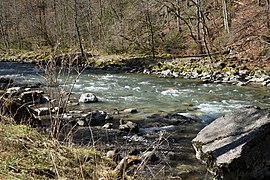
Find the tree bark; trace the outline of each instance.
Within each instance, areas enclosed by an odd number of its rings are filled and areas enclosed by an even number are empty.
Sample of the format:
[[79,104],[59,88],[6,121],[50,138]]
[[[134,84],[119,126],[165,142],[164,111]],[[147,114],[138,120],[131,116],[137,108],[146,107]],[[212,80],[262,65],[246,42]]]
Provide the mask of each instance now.
[[196,0],[196,25],[197,37],[198,53],[201,54],[203,53],[202,41],[201,36],[201,30],[200,26],[201,22],[201,2],[200,0]]
[[6,11],[3,10],[8,7],[5,7],[4,1],[1,1],[0,4],[0,31],[2,37],[3,43],[6,49],[8,50],[9,48],[9,37],[7,27],[8,29],[7,24],[7,18],[8,14],[7,16]]
[[268,18],[267,22],[268,32],[270,32],[270,0],[267,0],[267,10],[268,8],[267,17],[268,17],[267,20]]
[[229,34],[230,33],[229,24],[229,17],[227,7],[227,0],[222,0],[222,5],[223,13],[224,25],[225,31]]
[[85,60],[86,58],[84,51],[83,45],[82,43],[82,39],[79,25],[78,18],[79,14],[78,16],[78,11],[77,0],[74,0],[75,17],[75,25],[78,38],[79,45],[81,53],[82,59]]
[[179,33],[183,32],[182,31],[180,23],[180,18],[178,17],[182,16],[180,14],[180,10],[179,6],[180,4],[180,0],[176,0],[177,8],[176,14],[177,12],[176,20],[178,32]]
[[147,25],[150,32],[151,40],[151,50],[153,58],[155,58],[155,47],[154,32],[155,34],[153,27],[153,23],[151,19],[151,16],[149,10],[149,5],[148,3],[150,2],[146,1],[147,4],[145,8],[147,9],[145,9],[146,13],[145,11],[146,21]]

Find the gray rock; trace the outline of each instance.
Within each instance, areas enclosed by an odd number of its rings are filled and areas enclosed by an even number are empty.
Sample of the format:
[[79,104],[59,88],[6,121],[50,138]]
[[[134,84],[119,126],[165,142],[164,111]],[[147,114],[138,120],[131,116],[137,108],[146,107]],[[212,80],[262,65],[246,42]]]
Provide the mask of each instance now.
[[32,103],[33,101],[33,105],[35,103],[44,103],[46,101],[44,97],[43,96],[44,92],[42,91],[36,90],[32,90],[34,91],[29,91],[21,93],[20,98],[23,103]]
[[83,120],[78,120],[77,123],[79,126],[84,126],[88,124]]
[[33,112],[35,116],[47,116],[47,115],[59,113],[59,114],[63,113],[63,108],[61,107],[50,107],[52,108],[46,107],[37,107],[39,108],[32,109],[32,113]]
[[10,87],[12,88],[8,88],[6,91],[6,93],[11,95],[16,94],[17,94],[21,93],[23,89],[20,87]]
[[81,119],[85,121],[90,125],[91,125],[95,126],[105,122],[105,119],[107,115],[107,113],[103,111],[101,111],[95,110],[97,111],[90,112],[86,114],[83,114],[81,118]]
[[169,160],[176,160],[176,154],[173,152],[168,152],[166,156],[168,159]]
[[86,94],[82,94],[80,97],[79,102],[84,103],[89,103],[98,102],[98,98],[92,93],[85,93]]
[[121,155],[120,154],[119,149],[113,149],[115,150],[111,150],[106,153],[106,157],[109,158],[111,158],[113,161],[118,162],[122,159]]
[[126,121],[120,120],[119,130],[124,131],[137,133],[139,132],[139,128],[138,124],[131,121]]
[[157,155],[156,155],[154,151],[146,151],[148,152],[144,152],[141,156],[142,159],[146,159],[153,162],[158,160],[159,159]]
[[139,135],[135,134],[131,136],[130,135],[124,136],[123,135],[123,139],[127,140],[129,142],[140,142],[147,143],[148,142],[146,138],[142,136],[137,136]]
[[54,107],[52,108],[51,109],[51,113],[55,114],[56,113],[62,114],[64,111],[65,110],[61,107]]
[[76,110],[71,110],[73,111],[69,111],[69,114],[76,115],[84,113],[82,112],[84,111]]
[[111,129],[113,127],[113,123],[106,123],[106,124],[102,126],[102,128],[107,129]]
[[263,82],[262,83],[263,86],[268,86],[270,83],[270,79],[267,80]]
[[40,116],[49,115],[50,113],[50,109],[47,107],[42,107],[34,109],[34,114],[38,116]]
[[245,86],[249,83],[246,82],[243,82],[240,81],[235,85],[240,86]]
[[235,111],[217,119],[200,131],[196,137],[191,141],[196,152],[196,157],[205,163],[206,163],[208,170],[218,179],[262,179],[270,176],[270,109],[248,108],[243,108],[235,110]]
[[138,113],[137,109],[135,108],[127,108],[129,109],[124,109],[123,112],[126,113]]

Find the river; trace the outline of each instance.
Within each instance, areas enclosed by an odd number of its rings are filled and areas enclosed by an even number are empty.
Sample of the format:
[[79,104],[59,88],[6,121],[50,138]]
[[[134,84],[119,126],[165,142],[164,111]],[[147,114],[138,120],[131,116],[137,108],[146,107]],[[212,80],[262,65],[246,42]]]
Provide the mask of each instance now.
[[[270,88],[255,86],[247,86],[243,87],[226,84],[215,84],[211,83],[207,84],[194,80],[163,78],[159,78],[155,76],[136,74],[132,74],[121,72],[115,72],[96,70],[85,70],[78,79],[72,90],[72,99],[78,99],[82,93],[90,92],[96,94],[100,101],[99,103],[80,105],[79,109],[90,110],[102,110],[110,112],[127,108],[135,108],[140,112],[133,116],[127,117],[132,120],[145,120],[154,114],[175,113],[196,119],[197,123],[191,125],[181,126],[175,128],[169,132],[173,142],[170,146],[176,153],[176,162],[172,163],[169,169],[175,177],[179,176],[189,179],[203,179],[206,173],[204,166],[199,163],[196,159],[190,141],[202,127],[219,117],[239,107],[252,106],[258,106],[262,108],[267,108],[270,104]],[[10,63],[0,62],[0,77],[8,77],[16,79],[19,83],[45,83],[42,70],[30,64]],[[77,75],[73,73],[66,77],[61,76],[59,80],[60,85],[63,89],[68,90],[74,82]],[[163,167],[162,162],[160,168]]]
[[[192,106],[195,111],[189,113],[195,116],[201,121],[206,123],[236,108],[247,106],[258,106],[262,108],[270,107],[270,89],[265,87],[247,86],[242,87],[228,84],[214,84],[212,83],[206,84],[193,80],[165,78],[160,78],[153,76],[138,74],[121,73],[97,70],[85,70],[80,76],[73,89],[73,98],[78,98],[83,93],[91,92],[97,95],[101,103],[88,105],[92,108],[108,110],[115,109],[122,109],[132,107],[137,108],[140,113],[146,115],[159,112],[179,112],[187,106]],[[7,77],[14,78],[25,83],[41,82],[45,83],[45,79],[42,76],[42,71],[34,66],[29,64],[11,63],[6,63],[0,62],[0,77]],[[65,81],[66,77],[60,78],[60,86],[67,91],[74,81]],[[71,74],[68,79],[74,80],[77,74]]]

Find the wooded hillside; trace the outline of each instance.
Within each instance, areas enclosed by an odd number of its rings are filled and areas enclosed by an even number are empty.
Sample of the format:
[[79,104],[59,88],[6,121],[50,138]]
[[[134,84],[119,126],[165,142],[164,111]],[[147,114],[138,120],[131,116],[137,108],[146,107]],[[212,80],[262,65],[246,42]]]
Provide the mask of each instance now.
[[49,47],[53,47],[57,45],[62,48],[77,48],[83,50],[93,50],[104,51],[108,53],[142,53],[151,55],[166,54],[188,55],[214,53],[218,52],[229,53],[242,57],[269,59],[270,55],[270,0],[166,0],[5,0],[0,2],[0,46],[1,50],[18,49],[35,50]]

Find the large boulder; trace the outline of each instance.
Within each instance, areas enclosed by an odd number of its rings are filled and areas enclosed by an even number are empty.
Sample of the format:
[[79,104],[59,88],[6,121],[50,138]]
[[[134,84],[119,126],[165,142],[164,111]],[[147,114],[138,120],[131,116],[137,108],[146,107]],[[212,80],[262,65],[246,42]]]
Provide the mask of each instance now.
[[250,108],[241,108],[224,116],[217,119],[200,131],[196,137],[192,141],[196,153],[196,157],[205,163],[209,171],[214,174],[215,179],[235,179],[233,180],[242,179],[266,179],[270,177],[270,109]]
[[82,94],[80,97],[79,102],[83,103],[87,103],[98,102],[98,98],[92,93],[84,93],[86,94]]

